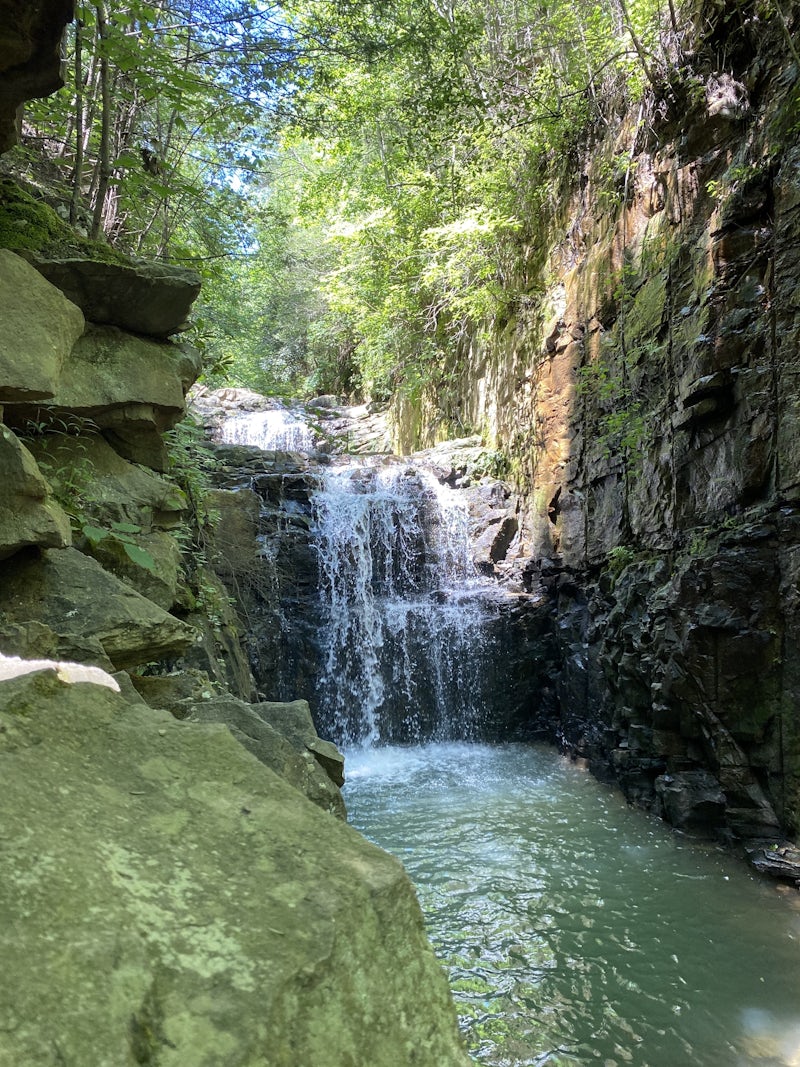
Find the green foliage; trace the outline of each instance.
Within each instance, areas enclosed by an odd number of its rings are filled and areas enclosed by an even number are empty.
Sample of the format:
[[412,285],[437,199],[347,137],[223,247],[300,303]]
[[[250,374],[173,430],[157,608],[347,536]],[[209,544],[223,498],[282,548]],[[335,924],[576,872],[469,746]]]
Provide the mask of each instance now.
[[[347,385],[372,398],[398,392],[439,403],[471,337],[493,322],[503,321],[526,295],[531,280],[520,274],[519,263],[537,261],[522,250],[535,242],[532,229],[543,234],[560,174],[570,175],[576,144],[640,98],[645,83],[666,75],[671,63],[659,36],[660,11],[645,0],[613,9],[586,3],[543,6],[529,2],[454,0],[447,4],[394,0],[377,8],[297,1],[290,11],[302,32],[320,45],[312,57],[299,56],[298,90],[292,99],[294,124],[282,134],[281,153],[302,151],[307,165],[297,192],[295,217],[313,225],[331,249],[331,260],[318,281],[321,306],[308,336],[307,359],[322,372],[309,374],[308,384],[336,381],[336,367],[345,363]],[[631,166],[625,155],[609,164],[608,193],[615,204]]]
[[708,529],[700,528],[692,532],[688,545],[688,552],[691,557],[700,557],[706,554],[709,548],[710,542],[710,532]]
[[67,42],[68,89],[57,97],[28,104],[24,139],[29,150],[46,153],[51,188],[59,183],[52,170],[60,171],[63,201],[73,223],[83,235],[104,236],[129,253],[196,262],[213,274],[246,237],[246,196],[241,190],[263,154],[272,129],[264,103],[265,91],[279,101],[278,70],[291,67],[293,47],[277,14],[237,0],[161,0],[151,3],[135,2],[110,11],[104,0],[79,0]]
[[108,528],[97,527],[91,524],[85,524],[80,527],[80,532],[94,548],[104,542],[119,545],[129,560],[138,566],[151,572],[155,572],[155,562],[151,554],[139,545],[135,537],[143,532],[141,526],[129,523],[111,522]]
[[94,466],[86,453],[86,446],[80,439],[82,433],[96,431],[97,427],[92,421],[75,415],[57,416],[46,408],[41,407],[38,420],[28,420],[19,435],[22,440],[34,446],[38,466],[48,481],[54,497],[69,518],[74,531],[79,532],[83,523],[88,490],[95,476]]
[[[476,335],[507,319],[538,284],[559,184],[574,178],[580,147],[640,101],[646,88],[669,86],[681,53],[679,25],[667,26],[656,0],[632,0],[613,5],[557,0],[388,0],[380,4],[347,4],[334,0],[290,0],[278,9],[242,0],[141,0],[113,10],[102,0],[80,0],[68,49],[69,89],[57,98],[30,104],[27,116],[27,150],[43,147],[61,173],[71,222],[86,233],[98,228],[123,251],[195,264],[206,282],[196,332],[206,350],[209,381],[226,379],[273,393],[334,392],[381,400],[396,392],[440,404],[442,420],[454,418],[451,400],[466,349]],[[614,211],[632,165],[624,153],[594,177]]]
[[751,180],[758,177],[760,173],[759,168],[751,164],[744,164],[738,163],[729,167],[721,179],[706,182],[706,190],[709,196],[717,200],[722,200],[729,196],[739,188],[746,186]]
[[51,208],[35,200],[31,195],[26,193],[14,182],[3,178],[0,182],[0,246],[15,251],[29,250],[36,251],[48,247],[66,236],[71,237],[73,233]]
[[204,434],[202,426],[191,417],[186,417],[166,434],[169,462],[169,474],[186,495],[189,505],[189,514],[182,526],[172,532],[181,549],[189,603],[193,610],[201,611],[216,625],[223,625],[223,595],[218,584],[211,580],[211,532],[220,516],[211,503],[209,472],[215,464],[214,452]]
[[498,479],[506,479],[511,471],[511,463],[507,454],[502,451],[488,449],[480,453],[471,470],[472,475],[477,478],[488,477]]
[[55,256],[62,255],[82,256],[115,261],[125,261],[125,257],[119,255],[106,244],[92,241],[77,234],[58,214],[54,209],[25,190],[16,182],[8,178],[1,178],[0,183],[0,246],[18,252],[33,251]]
[[[217,516],[209,500],[210,481],[209,472],[216,463],[213,449],[205,436],[202,425],[191,416],[187,416],[165,435],[169,460],[169,475],[186,495],[192,516],[190,525],[201,539],[207,527],[213,526]],[[202,548],[203,544],[196,544],[196,548]]]
[[633,396],[629,383],[629,376],[623,362],[613,364],[607,354],[601,353],[600,357],[580,368],[576,386],[576,396],[583,398],[587,411],[587,423],[595,432],[595,439],[602,454],[607,458],[614,454],[622,454],[625,459],[632,457],[638,461],[638,454],[646,434],[647,424],[646,416],[642,403]]
[[612,576],[618,578],[624,570],[635,562],[637,557],[636,552],[628,546],[618,545],[610,550],[607,557],[607,563],[608,569]]
[[142,534],[142,527],[136,524],[112,521],[107,527],[99,527],[87,519],[86,510],[91,498],[91,487],[97,476],[94,466],[86,452],[86,446],[81,440],[81,434],[96,432],[97,428],[92,421],[72,415],[62,418],[55,418],[44,410],[39,421],[29,421],[20,437],[35,444],[38,465],[50,485],[54,497],[68,516],[74,535],[85,538],[92,548],[104,543],[117,545],[131,562],[151,572],[155,572],[155,562],[151,554],[138,543],[137,536]]

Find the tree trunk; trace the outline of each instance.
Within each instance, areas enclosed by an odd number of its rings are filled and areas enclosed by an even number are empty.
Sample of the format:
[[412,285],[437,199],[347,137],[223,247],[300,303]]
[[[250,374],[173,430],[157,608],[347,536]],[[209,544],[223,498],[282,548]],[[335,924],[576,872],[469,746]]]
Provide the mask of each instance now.
[[100,50],[101,123],[101,131],[98,161],[98,177],[91,233],[92,239],[98,239],[102,230],[104,208],[111,174],[110,158],[111,154],[110,143],[111,115],[111,91],[107,50],[108,26],[105,4],[101,1],[96,4],[98,46]]
[[75,124],[75,142],[76,146],[73,175],[73,182],[69,216],[71,225],[75,226],[77,221],[82,189],[84,158],[84,142],[83,109],[84,105],[82,60],[83,26],[82,20],[78,19],[75,26],[74,84],[75,88],[74,120]]

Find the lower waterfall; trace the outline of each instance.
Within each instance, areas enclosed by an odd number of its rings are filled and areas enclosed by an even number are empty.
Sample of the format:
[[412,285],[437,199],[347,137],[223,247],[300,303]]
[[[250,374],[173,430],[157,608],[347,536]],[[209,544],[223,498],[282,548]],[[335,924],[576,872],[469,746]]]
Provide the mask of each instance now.
[[338,743],[348,746],[387,741],[469,739],[478,733],[485,711],[484,668],[492,644],[485,624],[491,609],[488,585],[478,577],[471,559],[467,511],[455,493],[422,469],[396,462],[344,467],[327,473],[312,500],[322,614],[318,714]]

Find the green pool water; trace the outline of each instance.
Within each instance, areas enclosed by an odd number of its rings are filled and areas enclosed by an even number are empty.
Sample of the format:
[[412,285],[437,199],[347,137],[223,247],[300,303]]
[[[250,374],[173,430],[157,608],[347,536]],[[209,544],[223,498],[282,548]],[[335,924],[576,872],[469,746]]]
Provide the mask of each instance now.
[[759,879],[742,863],[717,848],[676,835],[662,823],[627,807],[623,798],[546,747],[438,744],[419,747],[384,747],[349,753],[346,797],[352,824],[402,860],[417,888],[434,948],[448,971],[468,1048],[476,1063],[507,1067],[560,1064],[634,1065],[638,1067],[800,1066],[800,895]]

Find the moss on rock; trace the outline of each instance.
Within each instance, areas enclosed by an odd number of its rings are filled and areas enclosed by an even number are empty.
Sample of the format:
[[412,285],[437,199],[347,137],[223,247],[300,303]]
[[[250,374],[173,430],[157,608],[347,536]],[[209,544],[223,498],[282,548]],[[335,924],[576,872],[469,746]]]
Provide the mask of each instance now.
[[90,240],[77,234],[58,214],[52,207],[32,195],[11,179],[0,177],[0,246],[21,253],[36,253],[51,256],[68,254],[120,264],[130,263],[129,259],[104,242]]

